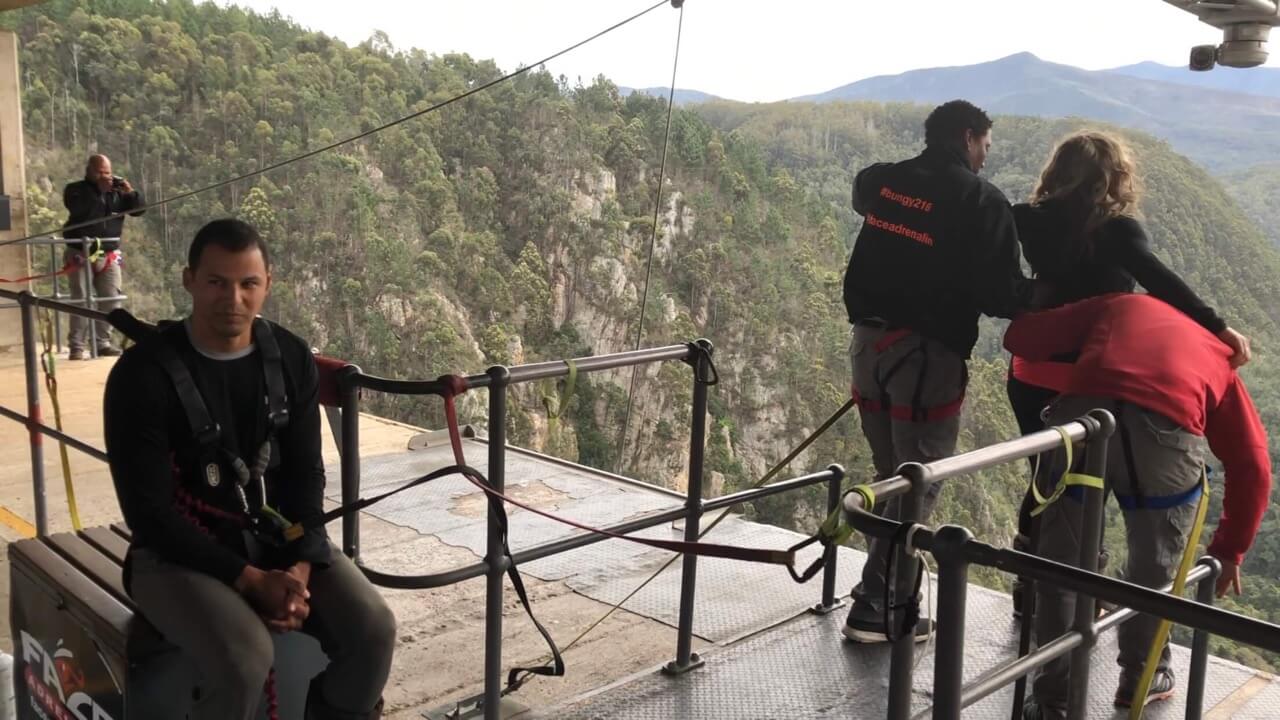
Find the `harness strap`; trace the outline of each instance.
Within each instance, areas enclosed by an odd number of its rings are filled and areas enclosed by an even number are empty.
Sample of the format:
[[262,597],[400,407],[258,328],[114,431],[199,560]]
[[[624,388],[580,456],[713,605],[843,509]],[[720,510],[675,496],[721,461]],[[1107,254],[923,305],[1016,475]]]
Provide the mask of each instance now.
[[1125,510],[1151,509],[1156,510],[1174,508],[1197,500],[1205,490],[1202,484],[1197,484],[1183,492],[1172,495],[1152,497],[1115,494],[1119,506]]
[[1073,444],[1067,431],[1058,425],[1053,428],[1062,436],[1066,455],[1066,464],[1064,472],[1048,497],[1042,496],[1035,478],[1032,482],[1032,493],[1039,506],[1032,510],[1031,514],[1034,518],[1044,512],[1048,507],[1061,498],[1068,489],[1075,486],[1105,489],[1103,478],[1082,473],[1075,473],[1071,471],[1073,463]]
[[280,432],[287,426],[289,421],[287,393],[284,384],[283,363],[279,346],[269,323],[261,318],[255,318],[253,325],[253,337],[263,364],[267,396],[269,433]]
[[176,351],[167,341],[155,342],[156,358],[169,376],[176,392],[196,442],[202,445],[209,445],[217,443],[221,435],[221,428],[212,418],[200,392],[188,368],[181,360]]
[[1139,476],[1132,447],[1131,437],[1124,417],[1128,405],[1122,401],[1117,401],[1117,423],[1119,427],[1125,463],[1131,485],[1134,491],[1132,498],[1136,503],[1137,508],[1145,508],[1145,499],[1142,492]]

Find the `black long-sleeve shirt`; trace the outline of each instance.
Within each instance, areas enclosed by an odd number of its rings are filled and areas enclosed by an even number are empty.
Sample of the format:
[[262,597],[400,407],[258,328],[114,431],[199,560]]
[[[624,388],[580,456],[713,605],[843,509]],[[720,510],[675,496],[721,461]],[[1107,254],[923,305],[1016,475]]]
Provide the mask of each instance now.
[[1061,201],[1048,201],[1039,205],[1019,204],[1014,207],[1014,215],[1025,255],[1037,279],[1042,280],[1049,291],[1043,302],[1044,307],[1055,307],[1104,294],[1135,291],[1135,284],[1141,285],[1153,296],[1171,305],[1214,334],[1222,332],[1228,325],[1224,320],[1151,251],[1149,240],[1140,222],[1132,217],[1120,216],[1105,221],[1089,234],[1080,230],[1079,213],[1074,213]]
[[[127,212],[133,217],[145,214],[143,194],[139,191],[123,192],[114,188],[105,192],[101,191],[96,183],[88,180],[80,180],[66,185],[63,194],[63,202],[69,214],[63,234],[64,238],[118,238],[122,236],[124,217],[116,217],[81,227],[72,227],[80,223],[109,217],[118,213]],[[118,250],[118,241],[102,242],[102,250]],[[80,244],[68,244],[75,249]]]
[[[221,426],[224,443],[252,466],[266,433],[264,369],[256,348],[238,357],[211,357],[193,348],[184,325],[179,322],[161,331],[165,337],[152,338],[127,350],[109,375],[104,402],[105,438],[109,463],[121,508],[133,534],[132,547],[146,547],[167,560],[233,584],[249,561],[241,529],[236,523],[198,516],[208,534],[175,508],[176,483],[191,495],[229,513],[242,513],[243,508],[234,492],[235,476],[225,467],[218,487],[209,487],[201,460],[201,447],[196,443],[170,377],[157,360],[154,342],[169,342],[190,371],[214,421]],[[306,342],[275,324],[273,330],[281,351],[290,422],[276,437],[274,457],[266,474],[268,502],[294,523],[322,514],[325,477],[321,453],[318,372]],[[327,564],[330,547],[323,527],[312,529],[261,564],[284,568],[298,561]]]
[[1001,191],[971,171],[958,150],[931,148],[919,156],[902,162],[875,164],[858,173],[853,186],[853,208],[865,218],[850,259],[844,282],[844,299],[851,323],[876,318],[938,340],[967,359],[978,337],[978,318],[982,314],[1008,318],[1031,306],[1032,283],[1021,272],[1018,237],[1010,206]]

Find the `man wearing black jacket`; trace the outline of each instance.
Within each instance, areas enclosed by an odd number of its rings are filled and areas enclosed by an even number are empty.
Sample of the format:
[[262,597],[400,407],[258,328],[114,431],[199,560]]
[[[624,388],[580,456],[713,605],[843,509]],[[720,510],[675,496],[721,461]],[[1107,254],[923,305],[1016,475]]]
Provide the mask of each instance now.
[[[978,176],[991,146],[991,121],[981,109],[958,99],[935,108],[925,121],[926,149],[917,157],[897,163],[876,163],[859,172],[853,184],[853,207],[864,219],[845,276],[844,299],[853,330],[851,350],[854,395],[878,477],[889,477],[904,462],[928,462],[954,454],[967,378],[966,362],[977,339],[980,314],[1009,318],[1030,304],[1031,285],[1021,272],[1018,239],[1009,202],[997,188]],[[860,583],[853,591],[854,603],[843,631],[854,642],[886,642],[885,601],[888,542],[872,539]],[[920,501],[923,520],[928,518],[941,487],[935,483]],[[895,586],[898,603],[912,591],[913,580],[899,573]],[[885,516],[900,519],[901,505],[895,498],[884,509]],[[928,621],[921,621],[915,631],[919,638],[927,637]]]
[[267,248],[251,225],[235,220],[217,220],[200,229],[191,245],[183,282],[193,301],[191,317],[164,327],[125,352],[109,375],[104,403],[106,449],[118,498],[133,535],[125,570],[126,586],[146,618],[194,661],[202,677],[201,696],[190,717],[199,720],[251,720],[274,657],[270,633],[300,630],[317,637],[331,662],[312,683],[307,702],[307,720],[372,720],[381,716],[381,693],[389,674],[396,622],[385,602],[349,559],[331,547],[322,525],[288,540],[253,523],[273,513],[297,523],[321,516],[325,477],[321,454],[317,368],[306,342],[281,327],[257,317],[271,285]]
[[[69,184],[64,188],[63,201],[69,214],[62,237],[70,240],[93,239],[87,258],[83,242],[68,242],[63,261],[76,269],[68,277],[72,299],[82,300],[86,297],[84,265],[90,263],[94,296],[99,297],[118,297],[121,293],[121,269],[119,243],[125,218],[111,216],[126,212],[135,217],[145,213],[143,196],[126,179],[113,175],[110,160],[105,155],[95,154],[88,158],[84,179]],[[71,360],[86,360],[90,357],[86,347],[89,321],[74,314],[71,318],[68,342]],[[97,354],[101,356],[118,356],[121,350],[111,343],[110,325],[104,321],[96,321]],[[104,301],[97,304],[98,309],[109,312],[120,305],[120,301]]]

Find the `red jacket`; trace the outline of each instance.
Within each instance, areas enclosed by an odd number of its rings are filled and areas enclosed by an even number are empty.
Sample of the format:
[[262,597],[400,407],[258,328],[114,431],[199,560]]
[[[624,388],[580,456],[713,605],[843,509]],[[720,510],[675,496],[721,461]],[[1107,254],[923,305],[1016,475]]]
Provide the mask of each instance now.
[[1013,354],[1032,361],[1046,360],[1058,353],[1080,352],[1079,357],[1062,386],[1051,388],[1067,394],[1100,396],[1120,399],[1164,415],[1195,434],[1205,436],[1213,453],[1222,461],[1226,474],[1222,516],[1208,552],[1222,560],[1238,564],[1252,543],[1269,502],[1272,470],[1267,448],[1267,436],[1243,382],[1229,366],[1230,349],[1198,324],[1162,301],[1142,294],[1113,294],[1092,298],[1052,310],[1023,315],[1011,323],[1003,344]]

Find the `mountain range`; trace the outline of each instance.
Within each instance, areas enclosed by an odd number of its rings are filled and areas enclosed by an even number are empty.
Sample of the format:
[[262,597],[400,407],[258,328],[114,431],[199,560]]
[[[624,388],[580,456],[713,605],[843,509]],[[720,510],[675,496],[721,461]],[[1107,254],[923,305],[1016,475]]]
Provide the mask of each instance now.
[[[965,66],[929,68],[863,79],[820,93],[793,98],[789,102],[879,101],[933,104],[956,98],[967,98],[992,113],[1044,117],[1079,117],[1146,131],[1167,141],[1177,150],[1220,175],[1280,160],[1280,68],[1259,68],[1244,70],[1221,68],[1202,73],[1148,62],[1105,70],[1091,71],[1043,60],[1030,53],[1020,53],[993,61]],[[676,105],[687,105],[717,100],[716,96],[693,89],[676,89]],[[646,88],[637,91],[665,98],[667,88]],[[625,94],[633,90],[619,88]]]
[[[873,77],[795,100],[819,102],[862,100],[936,103],[963,96],[992,113],[1052,117],[1081,117],[1147,131],[1169,142],[1173,147],[1216,173],[1261,164],[1275,159],[1280,142],[1280,98],[1168,81],[1183,74],[1155,64],[1132,66],[1115,71],[1091,71],[1044,61],[1027,52],[989,62],[966,66],[914,70],[897,75]],[[1280,87],[1280,78],[1274,70],[1257,82],[1259,87]]]

